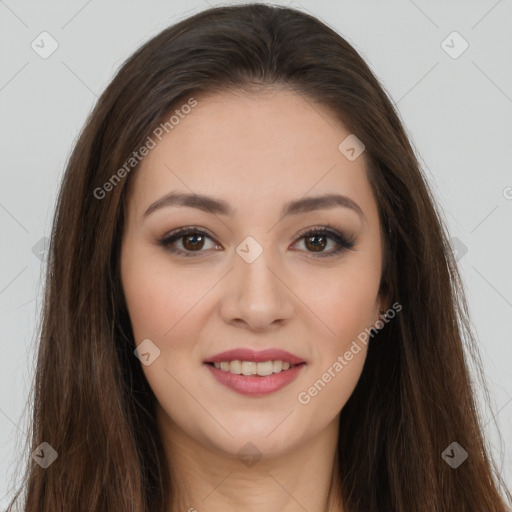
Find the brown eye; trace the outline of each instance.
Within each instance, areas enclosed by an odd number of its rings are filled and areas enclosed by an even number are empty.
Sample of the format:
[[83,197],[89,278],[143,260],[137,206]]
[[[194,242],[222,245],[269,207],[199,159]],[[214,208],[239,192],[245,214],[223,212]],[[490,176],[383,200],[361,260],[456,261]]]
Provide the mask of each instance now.
[[[329,257],[334,256],[348,250],[352,250],[355,245],[355,238],[331,229],[327,229],[323,227],[306,230],[297,240],[304,241],[305,253],[316,253],[316,257]],[[158,240],[158,244],[163,247],[166,251],[187,257],[194,256],[200,256],[201,253],[205,253],[205,243],[209,240],[212,244],[211,248],[218,250],[222,248],[209,234],[199,228],[189,227],[185,227],[177,230]],[[325,250],[331,241],[334,247],[329,250]],[[180,242],[182,247],[176,246]]]
[[312,236],[305,237],[305,241],[306,247],[314,252],[322,252],[325,247],[326,247],[327,243],[326,236],[322,235],[318,236],[319,235],[310,235]]
[[[356,246],[355,237],[347,235],[337,231],[323,227],[309,229],[300,235],[299,240],[303,242],[307,253],[316,253],[315,257],[331,257],[342,253],[347,250],[351,250]],[[333,244],[333,248],[329,250],[325,250],[329,243],[330,240]]]
[[198,234],[194,233],[195,234],[189,234],[182,237],[182,241],[183,247],[187,250],[193,251],[202,249],[204,245],[204,237],[202,234]]
[[181,228],[159,240],[158,244],[168,251],[174,253],[185,256],[195,256],[205,252],[208,247],[205,248],[205,243],[209,240],[214,249],[220,248],[209,235],[202,230],[191,227],[184,228]]

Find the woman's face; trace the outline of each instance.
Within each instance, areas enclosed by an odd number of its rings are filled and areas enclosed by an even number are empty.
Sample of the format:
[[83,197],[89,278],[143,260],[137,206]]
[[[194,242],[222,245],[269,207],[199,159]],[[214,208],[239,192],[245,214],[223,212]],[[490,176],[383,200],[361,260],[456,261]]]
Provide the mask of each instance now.
[[[263,454],[276,455],[291,450],[334,424],[358,381],[367,351],[361,335],[377,321],[381,304],[378,291],[381,274],[381,236],[377,206],[365,173],[364,156],[350,151],[350,139],[338,147],[351,134],[325,108],[289,91],[234,95],[227,92],[203,98],[162,138],[143,160],[131,183],[121,258],[122,283],[137,345],[141,344],[143,370],[158,401],[160,425],[201,444],[234,455],[249,441]],[[280,362],[255,364],[247,353],[219,356],[223,363],[220,369],[211,364],[217,354],[238,349],[285,351],[304,363],[280,372]],[[263,354],[263,360],[291,362],[288,355],[273,353]],[[171,193],[190,196],[186,201],[161,201]],[[344,196],[335,201],[312,200],[332,194]],[[336,235],[354,244],[349,249],[337,242]],[[188,231],[170,240],[170,236],[182,227]],[[250,374],[255,370],[265,376]]]

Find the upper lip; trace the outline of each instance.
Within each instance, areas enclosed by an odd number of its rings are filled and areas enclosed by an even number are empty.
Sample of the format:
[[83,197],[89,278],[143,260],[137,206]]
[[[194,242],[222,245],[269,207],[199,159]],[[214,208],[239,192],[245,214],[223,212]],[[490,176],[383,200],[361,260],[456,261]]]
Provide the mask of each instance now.
[[255,362],[260,362],[280,360],[295,365],[305,362],[302,358],[283,350],[274,348],[257,351],[247,348],[238,348],[219,353],[204,361],[206,363],[217,363],[236,360]]

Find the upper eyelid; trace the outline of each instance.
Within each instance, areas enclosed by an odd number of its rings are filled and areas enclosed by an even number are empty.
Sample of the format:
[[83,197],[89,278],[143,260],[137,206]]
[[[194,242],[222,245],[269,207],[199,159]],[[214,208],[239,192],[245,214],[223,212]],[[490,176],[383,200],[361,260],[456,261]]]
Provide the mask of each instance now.
[[207,236],[217,243],[218,243],[216,237],[209,233],[205,228],[201,228],[192,226],[188,227],[178,228],[177,229],[169,232],[162,237],[161,240],[166,240],[174,237],[178,237],[184,236],[190,233],[199,233],[203,234]]
[[[353,238],[348,232],[335,228],[328,224],[323,225],[316,225],[302,229],[294,236],[300,238],[311,232],[324,231],[328,233],[330,232],[334,235],[337,235],[348,239]],[[167,233],[160,238],[163,240],[178,236],[183,236],[190,233],[194,233],[198,232],[207,236],[218,243],[219,243],[214,235],[213,235],[205,228],[193,226],[185,226],[187,227],[178,228]]]

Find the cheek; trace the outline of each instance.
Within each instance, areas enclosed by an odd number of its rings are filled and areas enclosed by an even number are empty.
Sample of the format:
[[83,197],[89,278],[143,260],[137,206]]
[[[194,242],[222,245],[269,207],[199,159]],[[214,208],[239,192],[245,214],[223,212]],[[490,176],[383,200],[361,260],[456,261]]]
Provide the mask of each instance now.
[[170,266],[165,257],[153,254],[145,248],[135,245],[126,249],[121,262],[121,272],[123,288],[135,340],[137,346],[147,339],[151,340],[160,352],[148,365],[142,364],[142,369],[158,401],[171,417],[188,418],[198,414],[195,403],[184,389],[183,386],[195,396],[201,394],[194,391],[190,383],[190,373],[197,370],[200,357],[197,341],[200,337],[200,327],[196,317],[200,307],[200,300],[212,286],[211,279],[191,269],[178,271]]
[[342,269],[337,275],[328,275],[325,280],[316,281],[315,286],[309,289],[309,303],[312,309],[323,322],[322,337],[332,341],[327,345],[334,349],[341,350],[366,328],[371,326],[377,318],[376,314],[380,273],[378,266],[355,264]]
[[314,409],[319,416],[334,417],[343,407],[352,393],[360,377],[365,361],[368,344],[374,335],[370,328],[376,319],[375,313],[380,273],[378,264],[354,265],[339,272],[339,278],[325,280],[323,287],[317,286],[310,302],[311,308],[322,321],[317,328],[319,334],[312,358],[314,362],[309,369],[307,382],[297,400],[307,408]]
[[297,396],[297,401],[304,408],[303,413],[313,418],[321,424],[325,424],[332,420],[346,404],[357,384],[362,372],[367,352],[368,334],[375,303],[375,295],[363,286],[353,288],[347,283],[332,288],[331,300],[325,299],[325,306],[323,310],[323,319],[333,333],[329,332],[317,338],[316,348],[303,386]]
[[179,329],[184,320],[211,285],[209,281],[193,270],[176,272],[161,256],[154,258],[142,257],[142,251],[136,249],[126,254],[121,266],[123,287],[136,343],[140,343],[145,338],[152,338],[164,340],[174,335],[175,331]]

